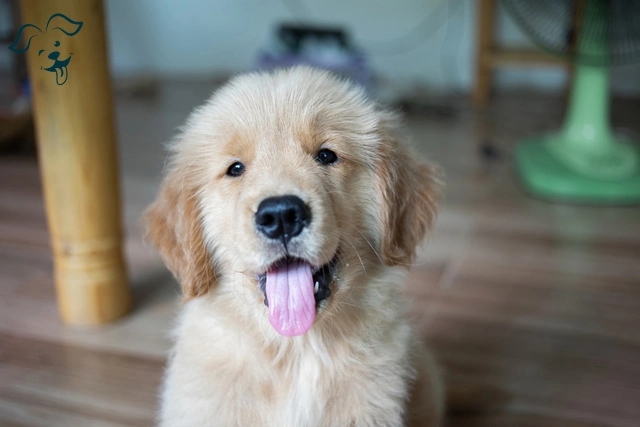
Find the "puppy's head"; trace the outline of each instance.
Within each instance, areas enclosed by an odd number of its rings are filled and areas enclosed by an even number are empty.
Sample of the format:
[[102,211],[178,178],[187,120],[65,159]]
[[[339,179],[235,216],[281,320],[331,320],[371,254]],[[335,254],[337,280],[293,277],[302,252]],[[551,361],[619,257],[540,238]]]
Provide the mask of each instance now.
[[296,68],[291,70],[247,75],[236,78],[192,114],[172,150],[171,164],[158,198],[147,212],[148,234],[158,247],[165,262],[180,281],[185,298],[195,298],[210,292],[232,292],[243,307],[264,315],[263,303],[268,306],[269,321],[279,334],[289,336],[303,334],[311,328],[319,311],[330,310],[353,292],[344,292],[366,274],[374,274],[383,265],[407,265],[434,218],[438,186],[432,169],[419,161],[391,136],[389,128],[392,117],[366,98],[362,91],[324,72],[307,68]]

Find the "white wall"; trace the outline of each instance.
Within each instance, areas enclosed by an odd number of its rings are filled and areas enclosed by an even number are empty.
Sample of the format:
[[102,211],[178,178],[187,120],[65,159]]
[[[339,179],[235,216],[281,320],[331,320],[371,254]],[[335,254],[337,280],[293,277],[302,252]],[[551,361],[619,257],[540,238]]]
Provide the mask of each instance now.
[[[320,24],[347,25],[356,43],[371,55],[372,66],[378,74],[401,86],[417,82],[436,88],[467,90],[472,82],[474,15],[474,2],[470,0],[394,0],[195,0],[179,1],[163,0],[107,0],[113,66],[117,76],[147,71],[165,76],[201,75],[224,71],[240,71],[251,67],[257,52],[264,44],[278,22],[297,20]],[[427,30],[404,36],[426,19],[428,26]],[[406,47],[407,53],[394,53]]]
[[[107,4],[113,63],[116,74],[126,74],[146,70],[165,75],[200,75],[222,70],[238,71],[250,67],[256,54],[278,22],[297,18],[286,6],[304,5],[301,18],[305,21],[322,24],[338,24],[348,26],[356,42],[368,52],[383,48],[394,51],[398,44],[389,41],[399,38],[435,10],[441,11],[432,22],[441,28],[428,38],[419,33],[411,38],[417,40],[417,48],[405,54],[371,54],[373,66],[377,72],[396,81],[419,80],[436,86],[445,85],[460,88],[468,87],[471,80],[472,48],[471,39],[473,11],[469,0],[390,1],[380,0],[190,0],[185,1],[157,0],[108,0]],[[447,17],[447,3],[453,4],[454,16]]]

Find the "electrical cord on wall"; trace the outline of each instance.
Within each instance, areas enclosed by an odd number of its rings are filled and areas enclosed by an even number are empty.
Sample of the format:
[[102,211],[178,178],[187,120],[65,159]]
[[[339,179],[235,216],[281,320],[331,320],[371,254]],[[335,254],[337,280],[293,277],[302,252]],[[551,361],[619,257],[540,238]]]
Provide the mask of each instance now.
[[[359,42],[368,46],[367,51],[372,54],[382,56],[391,56],[409,53],[417,49],[421,46],[448,22],[447,17],[451,17],[456,11],[462,7],[462,1],[452,2],[443,0],[432,13],[429,13],[420,23],[410,30],[404,35],[393,39],[383,40],[367,40],[359,39]],[[301,22],[307,20],[312,20],[312,13],[303,1],[299,0],[281,0],[286,9],[290,12],[296,21]],[[452,7],[451,3],[455,3]]]
[[[460,12],[463,5],[463,1],[454,1],[442,0],[433,11],[428,14],[423,20],[404,35],[399,37],[385,40],[368,40],[358,39],[359,44],[367,46],[366,52],[374,56],[387,57],[409,53],[416,50],[451,21],[456,14]],[[450,55],[453,59],[446,60],[443,55],[440,62],[441,66],[441,73],[444,84],[453,95],[459,95],[461,91],[455,88],[454,80],[463,81],[455,64],[455,55]],[[281,0],[284,6],[298,23],[317,19],[303,0]],[[446,29],[446,33],[442,44],[445,45],[457,35],[457,39],[452,45],[458,48],[460,31],[450,25]]]

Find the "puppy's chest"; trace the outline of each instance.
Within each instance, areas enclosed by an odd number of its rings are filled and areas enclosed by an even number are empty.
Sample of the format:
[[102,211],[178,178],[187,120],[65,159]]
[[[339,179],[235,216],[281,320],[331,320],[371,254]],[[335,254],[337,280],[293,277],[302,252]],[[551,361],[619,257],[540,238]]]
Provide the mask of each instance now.
[[371,406],[381,406],[390,405],[386,409],[392,412],[401,412],[402,402],[390,395],[389,391],[404,388],[405,376],[396,372],[382,371],[379,366],[373,366],[366,363],[366,358],[357,358],[336,354],[320,356],[316,354],[305,353],[305,355],[273,367],[270,372],[265,372],[260,389],[264,392],[259,398],[262,402],[263,409],[257,409],[263,416],[261,421],[262,425],[275,426],[327,426],[356,424],[367,425],[362,416],[368,417],[375,413]]
[[244,391],[254,394],[255,410],[260,416],[262,425],[275,426],[293,426],[320,425],[324,414],[332,403],[333,391],[347,378],[339,373],[344,371],[344,367],[341,361],[322,360],[317,354],[306,354],[293,357],[284,357],[274,363],[266,358],[256,357],[255,363],[261,366],[260,375],[256,378],[257,382],[256,387]]
[[324,363],[316,357],[308,356],[296,360],[289,365],[280,366],[270,377],[274,392],[273,396],[272,407],[281,419],[280,425],[311,425],[321,419],[324,412],[331,399],[331,391],[341,379],[337,376],[336,365]]

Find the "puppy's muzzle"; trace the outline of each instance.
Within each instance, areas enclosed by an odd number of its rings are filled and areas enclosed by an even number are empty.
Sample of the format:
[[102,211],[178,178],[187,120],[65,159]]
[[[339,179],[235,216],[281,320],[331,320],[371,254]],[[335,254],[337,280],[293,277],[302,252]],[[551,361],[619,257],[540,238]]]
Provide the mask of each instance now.
[[311,212],[309,208],[299,197],[292,195],[286,195],[284,196],[271,197],[264,199],[259,205],[255,217],[255,221],[257,230],[269,239],[280,240],[286,246],[292,238],[300,234],[306,226],[308,226],[311,220]]

